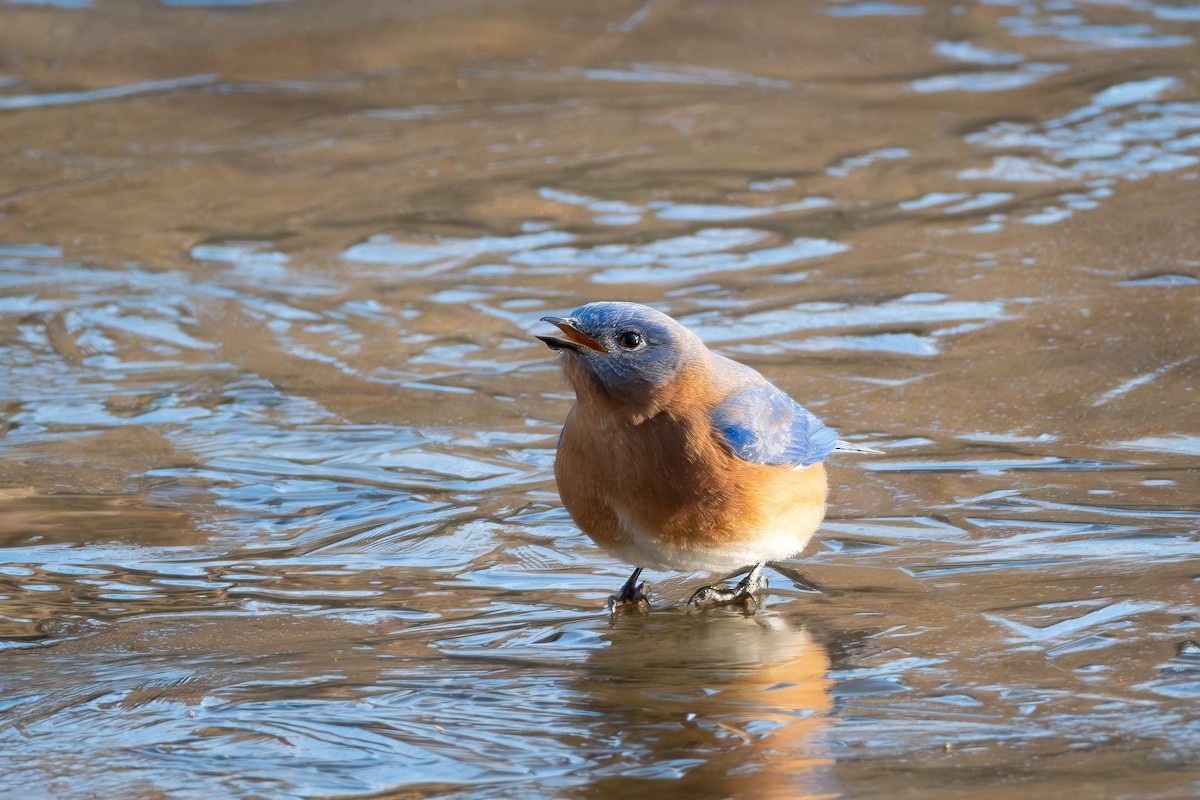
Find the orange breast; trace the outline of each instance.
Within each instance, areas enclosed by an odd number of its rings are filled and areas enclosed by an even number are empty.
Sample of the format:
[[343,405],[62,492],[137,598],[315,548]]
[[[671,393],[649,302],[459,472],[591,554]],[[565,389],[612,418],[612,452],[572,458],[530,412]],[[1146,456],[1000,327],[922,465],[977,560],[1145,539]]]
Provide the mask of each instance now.
[[579,527],[601,546],[616,553],[629,546],[635,531],[669,549],[706,550],[749,544],[757,537],[785,537],[795,530],[795,552],[802,548],[822,518],[828,485],[821,463],[801,469],[751,464],[736,458],[717,438],[702,406],[691,413],[665,410],[639,424],[593,405],[576,404],[567,419],[554,468],[563,503]]

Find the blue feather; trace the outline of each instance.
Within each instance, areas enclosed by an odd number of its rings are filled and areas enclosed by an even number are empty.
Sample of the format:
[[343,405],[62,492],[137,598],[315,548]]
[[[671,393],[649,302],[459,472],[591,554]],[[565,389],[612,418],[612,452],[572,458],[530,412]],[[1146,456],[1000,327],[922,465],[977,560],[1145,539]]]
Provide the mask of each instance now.
[[826,426],[814,415],[799,405],[781,390],[764,380],[761,384],[745,388],[733,394],[713,411],[712,424],[737,457],[747,462],[777,466],[807,466],[821,461],[836,448],[837,432]]

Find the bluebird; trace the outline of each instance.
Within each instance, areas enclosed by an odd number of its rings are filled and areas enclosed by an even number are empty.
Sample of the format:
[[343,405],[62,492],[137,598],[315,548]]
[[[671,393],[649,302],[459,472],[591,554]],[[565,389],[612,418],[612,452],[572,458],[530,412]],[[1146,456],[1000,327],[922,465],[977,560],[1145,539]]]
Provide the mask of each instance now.
[[559,438],[554,472],[562,502],[576,524],[604,551],[636,567],[609,607],[649,607],[639,575],[645,569],[731,573],[750,566],[749,574],[735,586],[704,585],[689,598],[689,609],[738,603],[754,608],[766,565],[801,553],[823,519],[828,489],[824,461],[834,450],[877,452],[840,441],[836,432],[751,368],[710,351],[695,334],[669,316],[647,306],[621,302],[594,302],[579,307],[568,317],[542,317],[562,334],[536,337],[557,352],[576,397]]

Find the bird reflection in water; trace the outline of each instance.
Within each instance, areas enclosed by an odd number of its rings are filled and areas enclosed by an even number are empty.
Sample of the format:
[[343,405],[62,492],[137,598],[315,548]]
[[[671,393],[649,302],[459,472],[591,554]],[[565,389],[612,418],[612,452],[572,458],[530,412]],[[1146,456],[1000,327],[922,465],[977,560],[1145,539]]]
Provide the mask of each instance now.
[[598,752],[586,754],[600,765],[593,772],[595,779],[575,796],[592,799],[652,797],[657,800],[750,797],[758,799],[833,797],[832,759],[825,755],[822,731],[832,707],[829,653],[796,616],[772,607],[752,616],[729,612],[683,618],[673,613],[619,618],[609,636],[611,646],[596,650],[588,661],[581,691],[603,720],[591,729]]

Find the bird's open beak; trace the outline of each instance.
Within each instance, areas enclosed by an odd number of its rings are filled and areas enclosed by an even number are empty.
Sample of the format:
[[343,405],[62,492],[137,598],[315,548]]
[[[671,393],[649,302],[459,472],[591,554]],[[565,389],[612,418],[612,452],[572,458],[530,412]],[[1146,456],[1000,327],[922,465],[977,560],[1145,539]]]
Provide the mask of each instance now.
[[587,348],[599,353],[607,353],[606,348],[598,341],[581,330],[579,320],[573,318],[565,318],[552,316],[542,317],[541,321],[555,325],[565,335],[566,339],[553,336],[544,336],[538,335],[537,337],[554,350],[568,349],[577,352],[581,352],[581,348]]

